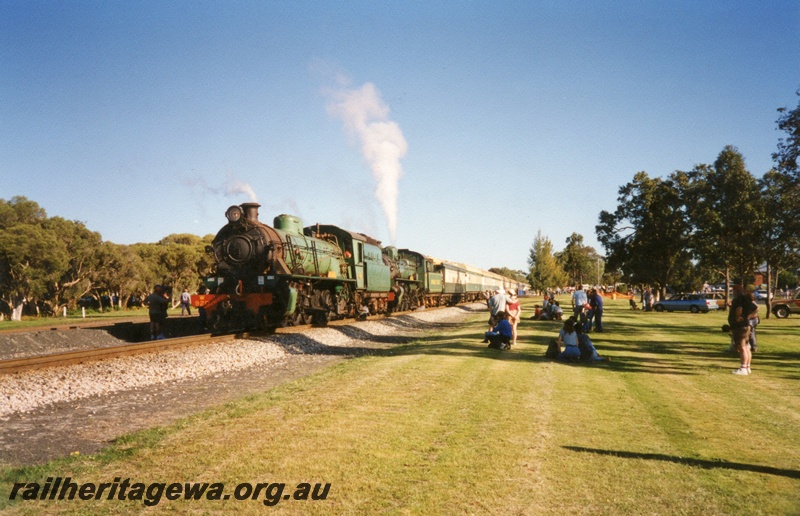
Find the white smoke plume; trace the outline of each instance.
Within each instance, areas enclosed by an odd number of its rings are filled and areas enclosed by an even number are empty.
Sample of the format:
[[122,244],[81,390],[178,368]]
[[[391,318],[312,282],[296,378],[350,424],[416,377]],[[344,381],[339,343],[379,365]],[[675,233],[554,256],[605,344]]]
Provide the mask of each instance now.
[[327,108],[329,114],[341,119],[347,132],[359,139],[363,156],[371,170],[376,183],[375,195],[383,210],[387,220],[387,224],[392,244],[396,241],[399,181],[403,173],[400,161],[407,153],[407,143],[402,132],[397,123],[389,120],[389,107],[384,103],[378,90],[373,83],[365,83],[361,88],[335,91],[330,93],[330,101]]
[[220,195],[226,197],[235,197],[244,194],[250,202],[257,202],[257,197],[254,191],[250,185],[233,177],[232,173],[228,173],[226,182],[218,187],[211,186],[202,178],[182,178],[183,184],[193,189],[199,189],[203,194]]
[[247,183],[235,179],[229,176],[227,181],[224,186],[226,196],[235,196],[241,194],[245,194],[250,202],[257,202],[257,197],[251,186]]

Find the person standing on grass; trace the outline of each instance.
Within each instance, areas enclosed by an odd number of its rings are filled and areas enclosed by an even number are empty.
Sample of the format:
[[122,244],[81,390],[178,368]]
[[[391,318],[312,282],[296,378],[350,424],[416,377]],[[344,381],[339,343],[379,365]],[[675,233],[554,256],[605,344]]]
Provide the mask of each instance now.
[[594,330],[597,332],[603,332],[602,318],[603,316],[603,300],[602,296],[596,289],[592,289],[591,293],[589,297],[589,302],[591,306],[594,317]]
[[184,289],[181,295],[181,316],[187,315],[191,316],[191,296],[189,293],[188,289]]
[[572,295],[572,305],[574,313],[573,314],[577,321],[584,309],[584,307],[588,302],[587,296],[585,290],[584,292],[583,287],[580,283],[576,288]]
[[757,312],[758,306],[755,296],[755,289],[754,286],[749,295],[750,297],[750,305],[753,310],[748,317],[748,322],[750,327],[749,344],[751,354],[757,351],[756,326],[761,323]]
[[153,292],[147,297],[145,301],[148,307],[150,322],[151,340],[164,339],[163,326],[167,317],[167,312],[169,304],[169,300],[164,288],[162,285],[156,285]]
[[728,313],[728,323],[731,329],[736,348],[740,356],[740,367],[732,372],[733,374],[740,375],[747,375],[751,374],[751,365],[752,353],[750,347],[749,339],[751,328],[750,323],[750,319],[757,317],[757,313],[758,307],[755,303],[751,295],[753,290],[749,286],[747,292],[743,292],[742,285],[734,285],[733,289],[734,297]]
[[510,317],[510,321],[512,326],[513,334],[511,345],[516,345],[517,341],[517,329],[521,314],[520,302],[515,291],[511,290],[508,290],[509,297],[507,301],[506,309]]
[[642,297],[642,301],[644,310],[648,312],[652,310],[653,302],[653,298],[651,289],[649,287],[644,289]]
[[501,319],[501,314],[506,311],[506,296],[501,288],[497,288],[495,291],[495,295],[490,298],[489,301],[490,314],[489,325],[490,331]]

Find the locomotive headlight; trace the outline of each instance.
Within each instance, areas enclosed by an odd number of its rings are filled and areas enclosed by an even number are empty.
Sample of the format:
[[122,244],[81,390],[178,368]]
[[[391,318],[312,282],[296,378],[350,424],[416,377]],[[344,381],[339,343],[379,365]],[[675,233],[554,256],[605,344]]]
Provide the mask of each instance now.
[[226,217],[230,223],[234,223],[239,221],[243,215],[243,211],[241,207],[235,205],[228,208],[225,213]]
[[231,262],[239,263],[243,263],[251,259],[253,252],[253,248],[251,240],[240,235],[229,240],[225,245],[226,254]]

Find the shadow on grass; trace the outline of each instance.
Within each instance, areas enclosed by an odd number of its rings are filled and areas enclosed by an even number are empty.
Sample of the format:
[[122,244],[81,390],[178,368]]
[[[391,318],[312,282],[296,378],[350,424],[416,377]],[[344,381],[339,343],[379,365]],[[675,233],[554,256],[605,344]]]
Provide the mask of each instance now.
[[726,469],[740,471],[747,471],[786,477],[796,479],[800,479],[800,470],[783,469],[766,466],[733,462],[720,459],[711,460],[705,459],[696,459],[662,454],[644,453],[612,450],[608,450],[571,446],[562,446],[568,450],[578,452],[584,452],[623,458],[660,461],[668,462],[706,469]]

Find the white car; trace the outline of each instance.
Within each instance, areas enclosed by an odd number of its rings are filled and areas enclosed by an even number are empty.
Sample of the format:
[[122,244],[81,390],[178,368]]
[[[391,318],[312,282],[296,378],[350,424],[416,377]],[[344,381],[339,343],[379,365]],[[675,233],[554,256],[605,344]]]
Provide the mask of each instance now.
[[[755,298],[756,300],[761,301],[765,301],[767,298],[767,291],[765,290],[757,290],[754,292]],[[773,293],[769,293],[769,298],[771,299],[775,298]]]

